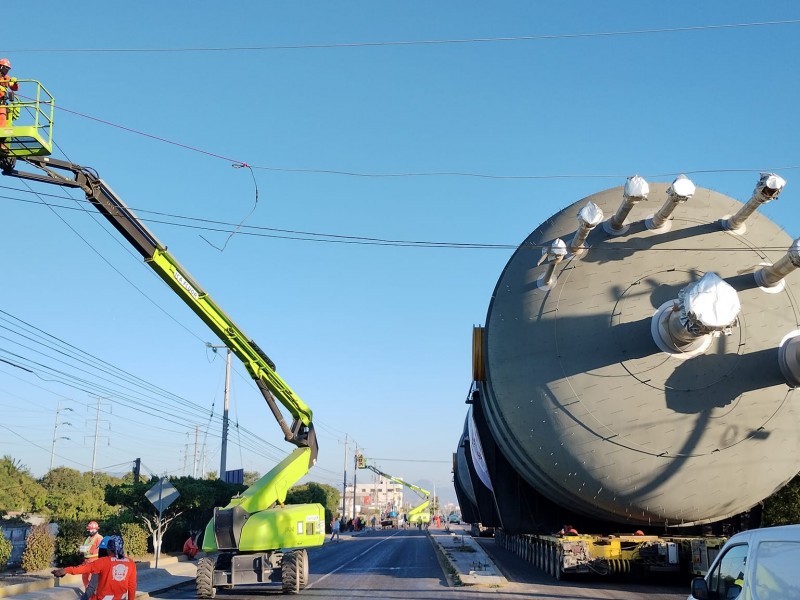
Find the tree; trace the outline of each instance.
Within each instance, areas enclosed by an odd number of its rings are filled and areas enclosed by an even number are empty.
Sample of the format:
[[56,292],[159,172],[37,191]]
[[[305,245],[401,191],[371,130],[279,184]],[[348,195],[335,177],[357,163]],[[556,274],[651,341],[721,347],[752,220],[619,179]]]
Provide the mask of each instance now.
[[308,483],[292,487],[288,492],[286,498],[286,504],[297,504],[320,503],[325,509],[326,524],[330,522],[333,516],[337,512],[339,504],[340,494],[339,490],[330,485],[313,482]]
[[40,512],[45,507],[46,491],[32,476],[27,468],[7,454],[0,461],[0,512],[18,511],[25,513]]
[[[164,548],[181,548],[185,537],[185,531],[203,529],[212,516],[214,507],[227,505],[232,497],[244,491],[244,486],[228,484],[219,480],[204,480],[187,477],[169,479],[181,495],[162,513],[161,532]],[[158,512],[145,496],[145,492],[158,482],[158,478],[152,478],[149,482],[131,483],[107,486],[104,498],[109,505],[124,507],[119,519],[131,522],[140,522],[150,534],[155,543],[158,526]],[[177,534],[167,536],[167,531],[175,524],[179,525]]]
[[764,506],[762,520],[763,526],[768,526],[800,523],[800,474],[794,478],[784,487],[764,501]]
[[115,514],[118,510],[111,507],[105,502],[105,486],[118,484],[121,480],[102,473],[92,474],[88,472],[82,474],[76,470],[64,467],[59,467],[49,471],[40,482],[47,492],[47,498],[46,505],[52,514],[55,520],[73,520],[77,521],[96,520],[101,520]]

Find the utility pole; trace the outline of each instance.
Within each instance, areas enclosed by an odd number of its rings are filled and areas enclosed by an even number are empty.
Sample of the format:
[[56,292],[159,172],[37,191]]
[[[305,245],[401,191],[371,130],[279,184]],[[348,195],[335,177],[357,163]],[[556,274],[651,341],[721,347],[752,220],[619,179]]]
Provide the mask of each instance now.
[[356,447],[354,457],[354,471],[353,484],[354,488],[353,497],[353,521],[356,517],[356,493],[357,471],[358,447],[356,443]]
[[[53,470],[54,460],[56,439],[62,439],[69,440],[70,438],[63,436],[57,436],[58,429],[60,425],[72,425],[67,422],[60,422],[60,411],[61,413],[60,402],[57,404],[56,417],[54,431],[51,450],[51,455],[50,466],[49,470]],[[72,411],[72,409],[68,407],[65,407],[64,411]]]
[[96,460],[97,442],[99,433],[100,411],[100,399],[98,396],[97,401],[96,415],[95,424],[95,431],[93,447],[92,460],[92,466],[91,473],[95,474]]
[[230,348],[224,345],[218,346],[207,344],[207,347],[211,348],[215,353],[217,348],[226,348],[227,352],[226,361],[226,369],[224,395],[223,426],[222,432],[221,453],[219,478],[225,480],[226,469],[227,444],[229,424],[229,399],[230,377],[231,352]]
[[347,479],[347,473],[346,469],[347,463],[347,456],[348,436],[347,433],[345,437],[344,448],[344,457],[343,480],[342,503],[342,512],[341,517],[344,518],[345,516],[346,491]]
[[199,425],[195,425],[195,430],[194,454],[193,461],[193,478],[197,479],[198,457],[198,445],[199,429]]
[[97,444],[99,436],[100,415],[101,403],[103,398],[97,396],[97,401],[95,421],[95,430],[93,443],[92,462],[91,472],[94,476],[96,470],[96,466]]

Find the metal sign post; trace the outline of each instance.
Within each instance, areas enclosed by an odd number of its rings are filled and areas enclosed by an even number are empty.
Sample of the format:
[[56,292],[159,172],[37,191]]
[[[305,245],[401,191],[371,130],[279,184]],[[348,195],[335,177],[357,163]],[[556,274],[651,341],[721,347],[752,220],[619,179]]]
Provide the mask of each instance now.
[[164,476],[154,486],[147,491],[145,495],[148,500],[154,505],[158,512],[155,546],[155,568],[158,568],[158,564],[161,545],[161,534],[162,514],[180,495],[177,489]]

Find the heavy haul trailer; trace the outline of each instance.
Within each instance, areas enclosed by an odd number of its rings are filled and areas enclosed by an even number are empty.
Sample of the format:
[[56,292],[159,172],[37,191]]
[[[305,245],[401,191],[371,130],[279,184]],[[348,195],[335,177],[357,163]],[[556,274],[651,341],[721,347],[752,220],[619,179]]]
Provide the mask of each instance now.
[[[52,121],[52,97],[46,94],[48,111],[37,102],[24,107],[14,125],[1,131],[3,145],[0,149],[0,163],[3,175],[83,190],[87,199],[142,256],[146,262],[240,359],[255,382],[288,441],[298,448],[225,507],[215,508],[213,517],[205,529],[203,550],[210,555],[198,561],[196,584],[199,598],[213,598],[218,588],[229,588],[245,584],[279,583],[285,593],[297,593],[309,583],[309,568],[306,548],[324,543],[324,508],[319,504],[285,505],[287,491],[315,464],[318,450],[311,410],[279,376],[272,361],[219,307],[94,170],[68,162],[49,158]],[[291,413],[292,423],[287,425],[278,402]],[[17,171],[19,162],[39,170],[35,172]]]
[[559,580],[564,577],[595,574],[600,575],[627,575],[644,576],[668,573],[691,575],[704,575],[727,539],[723,536],[653,536],[622,534],[616,535],[565,535],[509,534],[500,529],[495,531],[495,542],[520,556],[532,564]]
[[[725,538],[736,531],[759,526],[761,503],[800,472],[800,405],[796,402],[800,377],[800,287],[793,271],[800,267],[800,242],[757,210],[765,203],[777,201],[786,182],[776,174],[762,173],[747,203],[699,187],[682,175],[670,183],[649,184],[639,176],[630,177],[624,186],[600,192],[560,210],[535,229],[508,260],[492,295],[485,326],[473,329],[473,374],[467,430],[458,445],[456,464],[468,466],[469,486],[460,474],[456,487],[471,505],[464,513],[496,520],[498,538],[556,574],[673,571],[701,574]],[[583,535],[576,538],[553,536],[565,524],[573,524]],[[647,536],[630,536],[640,528]]]

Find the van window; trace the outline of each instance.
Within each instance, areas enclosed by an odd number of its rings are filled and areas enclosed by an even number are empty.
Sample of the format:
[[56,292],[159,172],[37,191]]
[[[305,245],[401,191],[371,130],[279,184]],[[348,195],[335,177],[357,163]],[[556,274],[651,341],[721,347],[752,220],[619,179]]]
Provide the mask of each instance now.
[[741,592],[744,577],[748,548],[748,544],[740,544],[731,547],[727,550],[715,568],[708,576],[709,598],[713,600],[735,600]]
[[767,541],[758,545],[755,558],[755,567],[750,584],[754,592],[753,597],[759,600],[783,600],[789,598],[800,598],[800,542],[794,541]]

